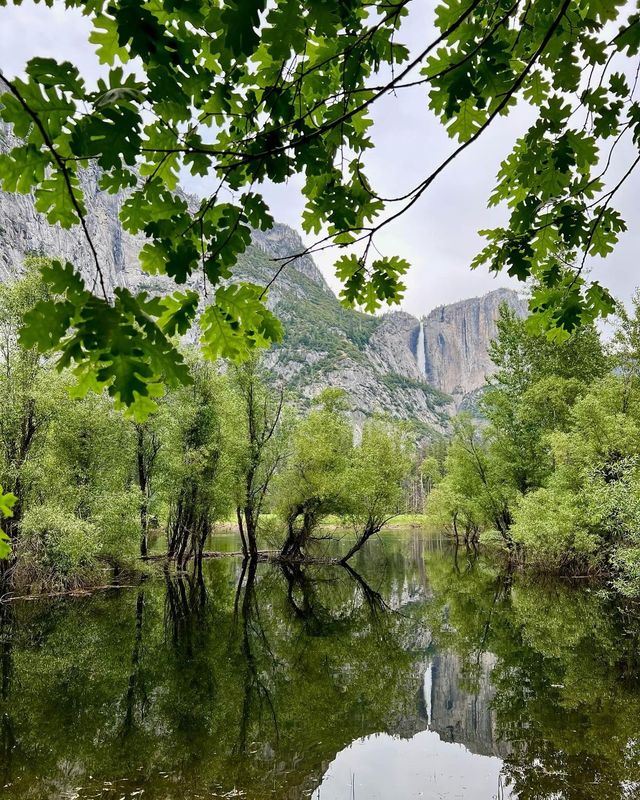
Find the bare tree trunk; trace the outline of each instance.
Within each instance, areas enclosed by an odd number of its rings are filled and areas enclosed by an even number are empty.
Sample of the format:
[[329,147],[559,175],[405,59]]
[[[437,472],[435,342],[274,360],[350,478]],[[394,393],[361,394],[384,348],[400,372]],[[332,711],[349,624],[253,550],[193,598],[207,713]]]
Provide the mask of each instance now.
[[344,565],[354,556],[374,534],[378,533],[382,526],[372,522],[367,524],[367,525],[363,531],[357,538],[354,544],[340,560],[340,563]]
[[257,538],[257,518],[256,520],[254,509],[247,505],[244,512],[245,520],[247,541],[249,550],[249,555],[253,560],[258,556]]
[[141,557],[146,557],[148,553],[148,478],[144,455],[144,431],[141,425],[136,425],[137,441],[137,457],[138,479],[139,487],[142,495],[140,509],[141,534],[140,551]]
[[[299,505],[292,511],[287,520],[287,537],[283,545],[281,552],[281,556],[286,558],[300,560],[303,556],[303,551],[309,537],[313,529],[312,514],[301,505]],[[299,528],[295,525],[302,516],[302,523]]]
[[243,518],[242,513],[242,509],[238,506],[236,509],[237,521],[240,535],[243,554],[246,558],[249,553],[244,528]]
[[253,559],[257,558],[258,554],[257,537],[258,522],[255,510],[249,501],[244,507],[237,507],[237,516],[244,555]]

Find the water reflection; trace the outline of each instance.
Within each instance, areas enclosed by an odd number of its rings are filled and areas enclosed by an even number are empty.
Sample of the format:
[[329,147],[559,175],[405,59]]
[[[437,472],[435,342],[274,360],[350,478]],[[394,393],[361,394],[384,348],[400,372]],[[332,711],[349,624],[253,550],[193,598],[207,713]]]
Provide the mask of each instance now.
[[461,745],[446,744],[435,732],[423,731],[406,741],[384,733],[358,740],[339,754],[331,765],[313,796],[314,800],[325,800],[329,798],[366,798],[370,800],[385,800],[392,798],[462,798],[466,800],[501,800],[512,797],[509,788],[505,787],[500,758],[474,754]]
[[554,584],[544,587],[502,575],[486,561],[462,552],[456,562],[444,544],[415,532],[388,533],[359,554],[352,569],[244,564],[231,558],[205,562],[202,571],[178,576],[169,570],[136,590],[87,598],[0,606],[1,797],[17,798],[197,798],[230,797],[332,800],[432,798],[478,800],[497,798],[592,800],[636,797],[640,778],[640,636],[636,619],[597,591]]

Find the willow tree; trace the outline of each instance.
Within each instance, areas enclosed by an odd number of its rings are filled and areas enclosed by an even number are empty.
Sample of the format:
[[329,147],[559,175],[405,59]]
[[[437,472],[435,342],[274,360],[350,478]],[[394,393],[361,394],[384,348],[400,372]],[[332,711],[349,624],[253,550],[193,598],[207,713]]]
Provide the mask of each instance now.
[[27,271],[21,280],[0,286],[0,480],[5,489],[0,484],[0,557],[8,556],[10,547],[18,538],[23,511],[22,495],[25,489],[25,471],[34,445],[50,417],[53,392],[51,377],[46,375],[43,361],[34,348],[27,349],[19,345],[18,334],[23,316],[38,301],[46,297],[46,290],[39,277],[37,267],[41,260],[32,260],[27,266]]
[[[488,245],[474,262],[525,280],[534,275],[541,284],[530,304],[537,323],[561,336],[613,308],[608,291],[582,274],[590,257],[608,255],[626,224],[614,207],[615,196],[640,162],[640,104],[634,96],[640,21],[624,0],[443,0],[435,7],[433,35],[412,52],[402,43],[403,28],[418,0],[104,0],[61,0],[67,8],[80,7],[93,23],[90,39],[104,68],[96,86],[88,86],[73,63],[38,57],[26,63],[24,78],[0,75],[0,115],[19,139],[0,159],[0,183],[6,192],[35,192],[36,206],[50,222],[77,229],[94,269],[86,285],[76,265],[54,265],[45,275],[54,295],[30,313],[22,339],[74,366],[82,387],[103,388],[141,417],[151,410],[164,382],[188,382],[190,373],[170,338],[194,324],[199,303],[196,280],[207,286],[209,304],[198,320],[204,354],[238,359],[281,338],[281,325],[266,306],[268,287],[234,281],[234,264],[251,240],[251,228],[269,229],[273,221],[261,192],[262,184],[299,178],[306,203],[303,226],[316,237],[305,253],[328,247],[346,248],[335,263],[345,303],[374,310],[382,303],[400,301],[408,263],[394,253],[378,254],[377,235],[424,196],[453,161],[521,103],[530,105],[535,121],[505,156],[490,203],[508,208],[507,224],[487,232]],[[448,156],[423,176],[407,175],[407,188],[398,197],[382,198],[366,174],[366,152],[375,145],[371,112],[389,94],[401,103],[405,88],[423,86],[426,102],[454,139]],[[103,191],[129,193],[120,213],[124,229],[148,237],[139,258],[144,271],[166,275],[184,289],[159,299],[117,288],[112,294],[89,230],[80,170],[97,163]],[[194,205],[176,191],[181,173],[212,177],[213,190]],[[608,169],[620,152],[629,162],[611,179]],[[274,265],[272,283],[298,252]]]
[[398,426],[383,420],[371,420],[365,424],[360,442],[351,454],[350,462],[345,472],[345,494],[348,498],[345,518],[351,525],[355,534],[355,540],[342,558],[343,564],[348,561],[375,535],[392,519],[404,510],[404,485],[411,468],[408,443]]
[[281,555],[284,559],[299,560],[308,555],[307,550],[319,525],[329,515],[341,515],[349,506],[349,487],[346,480],[346,472],[353,455],[353,433],[351,425],[347,418],[343,390],[327,388],[314,399],[315,408],[305,417],[298,422],[290,436],[289,451],[286,466],[278,475],[274,488],[274,506],[286,527],[286,537],[281,549]]
[[260,520],[272,482],[285,457],[286,438],[282,430],[282,416],[285,393],[268,387],[266,371],[257,358],[249,358],[242,364],[234,367],[230,375],[231,387],[238,413],[234,419],[235,435],[238,441],[235,463],[236,482],[236,513],[244,556],[255,558],[258,553],[257,537]]

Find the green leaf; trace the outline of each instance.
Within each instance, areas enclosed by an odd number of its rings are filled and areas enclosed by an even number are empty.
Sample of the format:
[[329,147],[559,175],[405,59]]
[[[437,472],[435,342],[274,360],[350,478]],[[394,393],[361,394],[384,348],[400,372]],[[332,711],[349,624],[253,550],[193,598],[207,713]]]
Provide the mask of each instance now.
[[615,210],[611,208],[602,208],[598,207],[594,209],[595,218],[591,230],[591,244],[589,250],[589,255],[605,257],[612,252],[619,237],[619,233],[624,232],[627,228],[626,224],[619,213]]
[[225,44],[237,58],[250,55],[259,40],[258,31],[259,17],[266,7],[266,0],[230,0],[225,3],[221,16],[222,21],[226,29],[225,38]]
[[45,171],[51,162],[49,156],[31,143],[13,148],[7,153],[0,154],[0,184],[5,191],[26,194],[32,191],[34,185],[44,181]]
[[261,196],[249,192],[244,194],[241,198],[244,212],[251,226],[255,229],[266,231],[272,227],[274,222],[273,218],[269,212],[268,207]]
[[207,357],[213,360],[220,357],[240,361],[247,358],[255,347],[267,347],[282,340],[282,327],[279,321],[266,306],[266,294],[262,298],[263,288],[252,284],[238,284],[219,288],[215,297],[215,303],[207,307],[200,318],[200,325],[203,332],[201,340],[203,351]]
[[73,128],[69,145],[74,155],[83,158],[96,158],[99,165],[106,170],[122,167],[122,162],[131,166],[135,165],[141,144],[141,136],[140,131],[141,119],[138,111],[128,107],[114,106],[104,106],[100,111],[82,118]]
[[0,560],[8,558],[10,555],[12,550],[9,537],[2,531],[0,531]]
[[120,47],[118,28],[116,22],[113,18],[102,15],[98,15],[93,22],[94,29],[89,36],[89,41],[96,46],[96,50],[100,63],[112,65],[116,59],[124,63],[128,60],[128,52],[126,47]]
[[640,51],[640,14],[633,14],[629,19],[626,25],[621,28],[615,40],[618,50],[626,50],[629,56],[637,55]]
[[18,500],[17,496],[10,492],[4,493],[1,484],[0,487],[0,515],[7,517],[13,517],[13,508]]
[[478,108],[474,98],[469,98],[460,104],[459,110],[450,123],[447,128],[449,135],[457,138],[462,142],[466,141],[472,137],[479,129],[486,119],[487,115],[485,111]]
[[76,174],[68,168],[69,184],[61,172],[53,171],[36,187],[35,194],[36,199],[35,204],[36,210],[46,215],[48,221],[52,224],[58,223],[64,228],[70,228],[81,221],[76,208],[77,203],[83,215],[87,215],[82,194]]
[[30,60],[27,65],[27,74],[33,79],[35,83],[43,87],[56,87],[76,95],[82,95],[84,91],[84,83],[77,68],[68,61],[59,63],[55,59],[36,57]]
[[177,333],[183,335],[187,333],[195,317],[198,308],[199,298],[198,294],[193,291],[189,290],[184,293],[176,292],[171,296],[162,298],[161,304],[165,309],[158,318],[158,325],[168,336],[172,336]]
[[160,320],[169,332],[184,331],[187,321],[192,318],[197,307],[197,293],[191,292],[164,301],[142,293],[135,298],[127,289],[116,289],[114,303],[93,295],[85,289],[82,280],[70,264],[54,263],[41,269],[53,297],[39,302],[25,316],[24,325],[20,333],[20,342],[26,347],[35,347],[42,353],[59,352],[58,368],[70,367],[79,381],[73,393],[82,397],[89,390],[98,391],[107,390],[117,403],[133,408],[138,420],[154,406],[153,399],[162,393],[162,380],[173,386],[190,383],[190,374],[184,360],[161,327]]
[[58,301],[52,299],[39,301],[24,317],[24,323],[20,331],[19,338],[20,344],[27,349],[35,348],[42,353],[49,353],[61,343],[69,330],[76,312],[76,306],[68,300]]

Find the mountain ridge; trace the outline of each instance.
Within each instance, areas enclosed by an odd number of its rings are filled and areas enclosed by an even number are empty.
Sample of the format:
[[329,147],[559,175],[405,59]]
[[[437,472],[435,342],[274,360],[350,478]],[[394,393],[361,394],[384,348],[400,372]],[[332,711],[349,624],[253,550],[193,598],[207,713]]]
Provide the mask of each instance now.
[[[515,292],[499,289],[482,296],[434,309],[420,319],[400,310],[373,317],[342,306],[310,256],[301,256],[290,263],[270,289],[269,304],[284,322],[284,342],[265,354],[265,362],[274,381],[283,383],[305,404],[326,387],[341,387],[349,393],[354,421],[376,413],[386,413],[415,424],[427,435],[444,432],[451,416],[469,394],[482,386],[491,367],[487,353],[488,342],[494,334],[499,304],[504,301],[520,311],[522,304]],[[99,168],[90,165],[80,176],[87,207],[87,223],[102,266],[108,291],[122,285],[133,291],[161,292],[176,289],[172,281],[162,276],[148,275],[139,268],[138,254],[146,239],[123,230],[118,216],[125,194],[109,194],[99,189]],[[0,282],[19,275],[25,256],[43,255],[73,262],[87,277],[92,275],[92,262],[86,244],[76,229],[66,230],[51,224],[35,209],[34,197],[0,192]],[[272,279],[279,260],[305,250],[298,232],[278,222],[267,232],[254,231],[252,243],[235,266],[234,278],[264,285]],[[14,141],[9,129],[0,126],[0,152]],[[202,276],[192,276],[187,285],[202,291]]]

